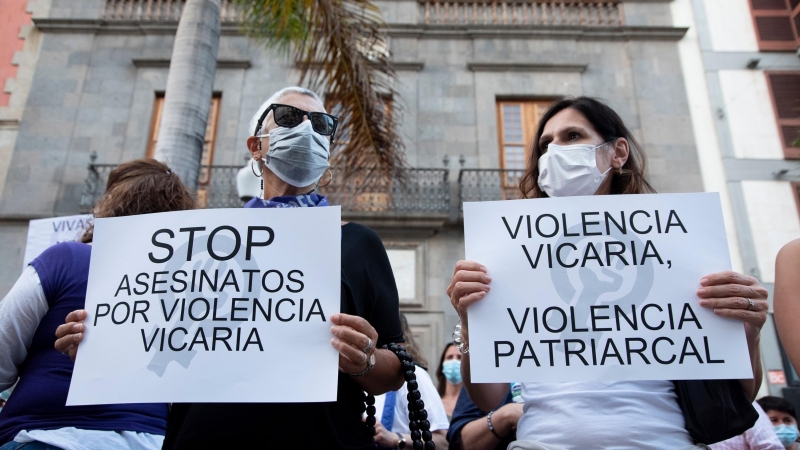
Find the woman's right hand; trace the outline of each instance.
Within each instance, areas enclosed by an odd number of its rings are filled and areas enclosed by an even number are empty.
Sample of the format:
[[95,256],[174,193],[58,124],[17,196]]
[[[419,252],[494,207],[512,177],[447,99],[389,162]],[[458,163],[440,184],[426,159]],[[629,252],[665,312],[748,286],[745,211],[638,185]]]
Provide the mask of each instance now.
[[73,362],[75,361],[79,343],[83,340],[83,333],[85,328],[83,322],[87,316],[86,310],[75,310],[68,314],[65,319],[65,323],[58,327],[55,334],[57,339],[54,346],[58,351],[70,357]]
[[492,279],[487,272],[487,268],[479,263],[472,261],[461,260],[457,262],[451,282],[447,289],[447,293],[451,300],[451,304],[455,308],[462,323],[462,327],[465,327],[467,322],[467,308],[472,304],[484,298],[486,294],[490,289],[489,285]]

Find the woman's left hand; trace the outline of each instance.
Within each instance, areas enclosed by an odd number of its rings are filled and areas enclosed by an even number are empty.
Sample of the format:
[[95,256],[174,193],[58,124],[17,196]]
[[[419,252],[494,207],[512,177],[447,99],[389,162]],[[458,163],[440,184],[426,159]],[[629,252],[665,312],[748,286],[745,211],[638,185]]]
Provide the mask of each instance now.
[[368,321],[360,317],[346,314],[334,314],[331,318],[331,322],[335,325],[330,329],[333,336],[332,345],[339,353],[339,370],[348,374],[358,373],[366,369],[369,356],[376,351],[378,334]]
[[756,278],[731,271],[725,271],[712,274],[705,277],[700,281],[701,286],[697,291],[701,306],[706,308],[713,309],[714,313],[720,316],[744,321],[747,339],[749,344],[758,342],[760,331],[766,320],[769,306],[767,299],[769,294],[766,289],[762,287]]

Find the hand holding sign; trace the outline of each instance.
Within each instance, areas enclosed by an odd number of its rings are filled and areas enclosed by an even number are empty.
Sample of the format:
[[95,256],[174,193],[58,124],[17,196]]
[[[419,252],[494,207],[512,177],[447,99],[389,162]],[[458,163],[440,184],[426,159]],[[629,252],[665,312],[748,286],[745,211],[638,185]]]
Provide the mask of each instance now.
[[[718,200],[714,194],[672,194],[616,197],[583,197],[464,204],[466,257],[478,262],[459,262],[448,292],[465,328],[469,306],[470,366],[472,381],[480,383],[518,381],[587,381],[749,378],[754,374],[746,350],[756,351],[766,292],[751,278],[729,272],[703,276],[730,265]],[[748,324],[747,337],[738,323],[717,319],[709,309],[723,317],[740,319]]]
[[[76,362],[67,403],[71,405],[142,402],[298,402],[336,400],[338,355],[331,346],[331,316],[339,312],[341,285],[341,224],[339,207],[256,210],[238,209],[223,211],[201,210],[101,219],[96,219],[85,310],[72,313],[58,330],[56,348],[74,358],[80,342],[80,356]],[[344,339],[348,342],[375,330],[355,327]]]

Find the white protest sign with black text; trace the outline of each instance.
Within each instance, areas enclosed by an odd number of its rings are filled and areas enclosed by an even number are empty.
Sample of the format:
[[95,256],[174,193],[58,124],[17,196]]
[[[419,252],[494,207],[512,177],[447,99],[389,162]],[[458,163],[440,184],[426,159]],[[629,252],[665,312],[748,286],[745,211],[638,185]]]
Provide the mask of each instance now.
[[91,215],[76,215],[70,216],[31,220],[29,225],[23,262],[23,269],[46,249],[58,243],[78,240],[83,234],[88,224],[92,217]]
[[338,352],[331,346],[330,315],[340,312],[340,231],[341,207],[299,208],[200,210],[103,219],[96,219],[86,301],[86,331],[76,361],[66,405],[163,402],[315,402],[337,400]]
[[492,279],[490,292],[468,309],[471,381],[476,382],[539,382],[753,378],[743,322],[716,316],[712,310],[701,307],[696,293],[703,276],[730,269],[730,260],[718,193],[688,194],[588,196],[471,203],[464,203],[466,259],[485,264]]

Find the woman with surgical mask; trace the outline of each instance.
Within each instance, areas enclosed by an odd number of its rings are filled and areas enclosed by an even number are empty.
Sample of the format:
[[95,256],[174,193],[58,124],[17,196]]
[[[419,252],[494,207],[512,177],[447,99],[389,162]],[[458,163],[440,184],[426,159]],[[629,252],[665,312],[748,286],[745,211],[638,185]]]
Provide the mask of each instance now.
[[[533,448],[542,444],[555,448],[672,449],[691,448],[694,444],[685,426],[685,421],[672,383],[668,381],[622,381],[612,382],[522,383],[522,397],[526,405],[517,427],[517,438]],[[645,178],[645,159],[634,138],[621,119],[610,107],[592,98],[580,97],[558,101],[541,117],[520,187],[523,198],[561,197],[583,195],[614,195],[654,193]],[[720,272],[698,279],[697,300],[701,307],[713,309],[717,315],[742,321],[744,325],[755,379],[739,380],[747,395],[754,398],[762,378],[759,345],[760,331],[766,319],[767,292],[755,278],[732,272]],[[508,384],[500,383],[479,384],[470,382],[467,307],[482,300],[491,288],[491,269],[476,261],[459,261],[447,290],[460,321],[456,334],[462,354],[462,377],[470,397],[479,408],[489,412],[498,405],[508,393]]]
[[[374,450],[372,431],[362,421],[367,393],[377,395],[400,388],[404,381],[400,359],[381,345],[404,342],[398,313],[399,305],[397,290],[388,257],[380,239],[374,231],[358,224],[342,222],[341,227],[341,313],[331,315],[331,345],[339,353],[338,401],[321,403],[172,404],[163,449],[227,448],[258,448],[351,449]],[[314,92],[298,87],[290,87],[277,92],[260,107],[251,121],[247,147],[252,157],[251,172],[263,180],[262,195],[248,201],[245,208],[326,207],[328,200],[314,191],[322,178],[324,184],[330,182],[329,162],[330,148],[339,119],[326,113],[321,100]],[[58,340],[72,345],[78,341],[69,323],[64,325]],[[274,370],[281,370],[285,361],[273,361]]]
[[446,346],[442,353],[439,366],[436,373],[438,385],[437,389],[444,405],[449,420],[451,417],[460,393],[462,387],[461,366],[461,354],[451,341]]

